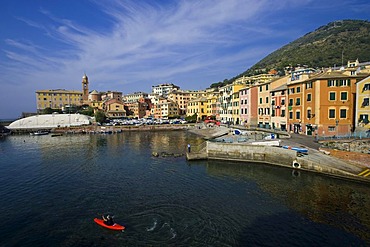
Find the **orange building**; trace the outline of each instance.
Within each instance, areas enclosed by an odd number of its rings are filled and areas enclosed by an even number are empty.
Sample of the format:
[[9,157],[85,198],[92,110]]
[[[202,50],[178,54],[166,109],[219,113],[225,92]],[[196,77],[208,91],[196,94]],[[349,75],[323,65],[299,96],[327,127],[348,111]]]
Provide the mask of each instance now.
[[354,129],[355,123],[355,116],[354,118],[356,102],[355,104],[356,96],[356,83],[366,77],[364,74],[354,75],[347,75],[346,73],[339,71],[331,71],[323,74],[317,77],[313,83],[315,85],[314,94],[316,95],[314,105],[314,110],[315,118],[314,116],[315,125],[317,125],[317,131],[318,135],[327,136],[343,135],[351,133]]

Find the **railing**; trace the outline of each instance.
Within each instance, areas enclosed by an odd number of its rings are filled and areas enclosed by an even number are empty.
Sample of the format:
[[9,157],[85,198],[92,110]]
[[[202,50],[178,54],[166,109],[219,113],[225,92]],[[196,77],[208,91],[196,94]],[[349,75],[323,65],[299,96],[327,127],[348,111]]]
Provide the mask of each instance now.
[[318,136],[315,138],[319,141],[326,140],[337,140],[354,139],[361,139],[370,138],[370,132],[355,132],[353,133],[349,133],[342,135],[323,136]]

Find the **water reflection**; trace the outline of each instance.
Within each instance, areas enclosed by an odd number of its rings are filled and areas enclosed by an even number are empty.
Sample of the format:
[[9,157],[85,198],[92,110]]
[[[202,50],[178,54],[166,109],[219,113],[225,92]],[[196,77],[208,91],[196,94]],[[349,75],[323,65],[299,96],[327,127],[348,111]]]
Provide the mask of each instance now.
[[370,240],[370,193],[368,185],[360,183],[328,177],[301,171],[298,173],[288,169],[261,164],[247,163],[238,163],[219,161],[207,161],[207,172],[213,176],[227,176],[236,179],[247,179],[255,182],[258,186],[261,189],[282,202],[290,208],[308,218],[314,222],[329,225],[344,230],[360,237],[365,240]]
[[[151,152],[185,153],[187,143],[198,146],[203,140],[186,132],[128,132],[111,135],[67,135],[59,137],[42,136],[38,137],[14,136],[0,143],[0,158],[1,168],[0,185],[1,206],[7,214],[0,218],[7,227],[13,221],[24,223],[25,229],[12,226],[0,230],[0,245],[39,246],[50,246],[57,243],[61,246],[254,246],[321,245],[336,246],[357,246],[364,245],[359,238],[369,242],[369,195],[367,186],[304,172],[294,173],[289,169],[261,164],[241,163],[222,161],[186,161],[185,157],[153,157]],[[114,213],[121,222],[127,225],[127,232],[118,234],[105,231],[93,224],[92,218],[109,211]]]

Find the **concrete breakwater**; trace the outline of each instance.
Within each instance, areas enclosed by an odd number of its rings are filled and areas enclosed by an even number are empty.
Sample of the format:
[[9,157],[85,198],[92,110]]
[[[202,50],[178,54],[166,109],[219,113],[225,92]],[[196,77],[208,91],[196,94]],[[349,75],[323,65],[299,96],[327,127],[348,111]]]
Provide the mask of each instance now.
[[351,165],[333,157],[325,155],[316,150],[310,150],[309,155],[302,155],[290,149],[284,149],[280,147],[262,146],[234,143],[224,143],[207,141],[199,147],[192,147],[192,151],[186,155],[188,161],[202,159],[227,160],[245,162],[255,162],[281,166],[297,170],[302,170],[321,173],[328,175],[344,178],[364,181],[369,182],[369,179],[357,175],[364,169],[361,167]]

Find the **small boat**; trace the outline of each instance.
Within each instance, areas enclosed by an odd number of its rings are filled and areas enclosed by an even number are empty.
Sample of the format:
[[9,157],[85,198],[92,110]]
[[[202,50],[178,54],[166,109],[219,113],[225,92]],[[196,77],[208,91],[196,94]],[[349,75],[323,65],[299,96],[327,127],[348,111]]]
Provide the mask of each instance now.
[[30,135],[36,136],[43,135],[48,135],[49,133],[49,131],[44,131],[40,130],[35,132],[30,133]]
[[60,133],[55,133],[50,135],[52,136],[50,137],[54,137],[61,136],[64,134]]
[[94,218],[94,221],[99,225],[106,228],[113,230],[119,230],[123,231],[125,228],[125,226],[120,225],[116,223],[115,222],[112,226],[111,224],[110,226],[105,224],[103,219]]
[[280,142],[282,141],[278,140],[272,140],[270,141],[256,141],[249,143],[252,145],[270,146],[275,146],[279,147],[280,146]]
[[238,129],[234,129],[233,132],[234,135],[240,135],[243,133]]
[[233,135],[245,135],[248,133],[246,131],[242,131],[238,129],[234,129],[233,131]]
[[304,148],[297,147],[287,146],[282,146],[282,148],[287,149],[293,150],[299,153],[303,153],[306,154],[308,153],[308,149]]

